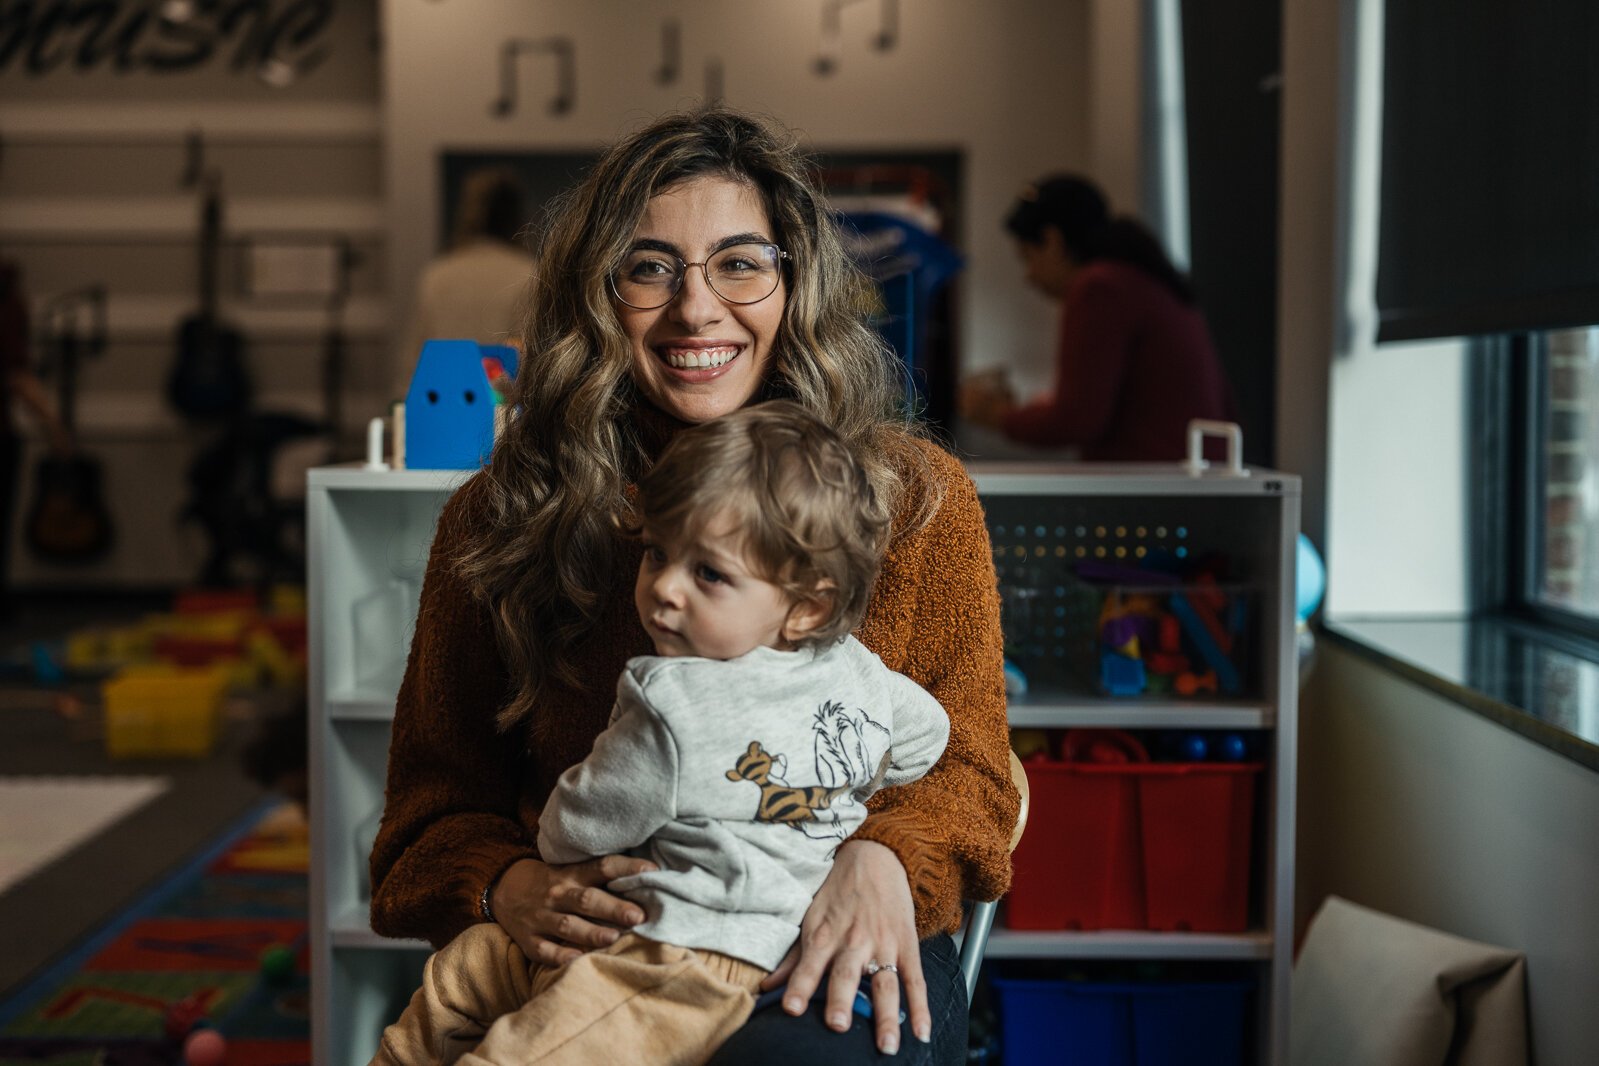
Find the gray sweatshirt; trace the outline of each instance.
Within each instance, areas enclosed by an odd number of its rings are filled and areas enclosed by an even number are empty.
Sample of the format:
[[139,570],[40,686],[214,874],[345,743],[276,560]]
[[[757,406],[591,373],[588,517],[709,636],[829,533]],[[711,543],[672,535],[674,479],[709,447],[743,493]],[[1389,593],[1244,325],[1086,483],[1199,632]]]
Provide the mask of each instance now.
[[738,957],[769,970],[776,967],[797,937],[801,920],[830,868],[837,846],[866,818],[864,800],[879,788],[906,783],[923,776],[943,753],[950,728],[942,706],[915,682],[893,671],[852,636],[823,647],[784,652],[761,647],[735,660],[647,656],[630,659],[620,678],[611,720],[586,760],[564,772],[541,815],[538,850],[547,863],[570,863],[620,851],[654,861],[659,871],[614,880],[611,890],[641,905],[648,917],[632,931],[659,941]]

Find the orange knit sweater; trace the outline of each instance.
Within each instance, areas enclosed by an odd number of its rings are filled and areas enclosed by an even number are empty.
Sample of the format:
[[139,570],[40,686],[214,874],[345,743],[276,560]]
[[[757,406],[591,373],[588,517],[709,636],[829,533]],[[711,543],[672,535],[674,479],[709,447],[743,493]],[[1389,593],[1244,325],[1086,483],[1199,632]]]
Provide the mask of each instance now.
[[[441,516],[423,586],[419,616],[393,725],[384,816],[371,858],[372,927],[382,935],[425,938],[438,948],[479,919],[478,900],[482,889],[517,859],[536,857],[538,812],[562,771],[584,758],[608,720],[617,678],[627,658],[652,651],[627,593],[613,596],[597,631],[576,654],[584,686],[556,690],[529,723],[500,734],[494,721],[510,690],[488,615],[449,566],[453,551],[482,510],[475,478],[450,498]],[[995,899],[1009,886],[1008,841],[1020,803],[1009,776],[999,605],[990,545],[974,486],[954,457],[932,445],[924,445],[930,476],[944,482],[942,504],[924,528],[895,535],[857,637],[888,665],[920,683],[943,704],[952,721],[948,748],[931,773],[914,784],[881,792],[869,803],[873,812],[852,838],[878,841],[894,851],[908,872],[920,935],[957,928],[962,898]]]

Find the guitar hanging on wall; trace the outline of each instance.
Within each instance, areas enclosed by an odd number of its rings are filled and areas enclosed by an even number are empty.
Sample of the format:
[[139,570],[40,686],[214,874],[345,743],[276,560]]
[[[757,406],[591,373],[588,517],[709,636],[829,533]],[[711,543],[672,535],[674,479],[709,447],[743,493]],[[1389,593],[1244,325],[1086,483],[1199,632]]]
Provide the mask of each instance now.
[[[68,454],[49,454],[38,461],[34,477],[34,494],[24,522],[24,535],[29,548],[37,557],[52,563],[69,564],[91,562],[107,554],[114,541],[114,527],[102,495],[102,469],[98,460],[77,449]],[[105,290],[97,286],[53,300],[45,309],[51,369],[58,375],[58,414],[69,433],[75,434],[75,406],[79,363],[82,357],[98,355],[105,349]],[[75,309],[82,303],[89,304],[93,323],[86,338],[79,335]]]
[[249,405],[252,387],[244,356],[244,341],[240,332],[220,319],[218,311],[219,265],[223,215],[220,174],[207,170],[196,179],[202,191],[199,248],[199,308],[180,323],[176,335],[177,355],[166,382],[168,399],[179,413],[192,420],[209,420],[237,415]]

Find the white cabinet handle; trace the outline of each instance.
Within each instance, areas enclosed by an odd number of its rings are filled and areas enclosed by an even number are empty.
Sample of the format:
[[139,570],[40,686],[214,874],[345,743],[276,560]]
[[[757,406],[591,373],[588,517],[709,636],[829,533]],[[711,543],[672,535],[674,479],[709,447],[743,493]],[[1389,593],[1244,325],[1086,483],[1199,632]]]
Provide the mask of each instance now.
[[1191,476],[1199,476],[1211,466],[1204,456],[1204,441],[1206,437],[1224,437],[1227,442],[1227,455],[1225,468],[1219,473],[1229,477],[1247,477],[1250,473],[1242,464],[1242,430],[1237,423],[1221,421],[1194,419],[1188,423],[1188,455],[1184,465]]

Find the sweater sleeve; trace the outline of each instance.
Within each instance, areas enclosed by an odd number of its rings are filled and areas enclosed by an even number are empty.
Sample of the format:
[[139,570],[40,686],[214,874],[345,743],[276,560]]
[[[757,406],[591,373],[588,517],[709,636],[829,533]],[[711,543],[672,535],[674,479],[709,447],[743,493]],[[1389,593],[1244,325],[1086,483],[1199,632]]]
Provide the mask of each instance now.
[[890,768],[883,781],[883,787],[897,787],[919,779],[931,769],[945,749],[950,731],[949,720],[941,705],[915,682],[901,674],[890,671],[887,676],[893,710],[893,737],[890,755]]
[[954,457],[930,445],[925,447],[932,476],[943,481],[944,495],[934,516],[921,530],[902,535],[890,549],[875,593],[886,613],[877,623],[907,633],[901,670],[941,704],[949,717],[949,738],[943,756],[925,777],[904,787],[882,791],[869,804],[873,812],[851,839],[874,840],[893,850],[908,873],[920,935],[958,928],[963,899],[995,899],[1004,893],[1010,882],[1009,840],[1019,809],[1019,796],[1011,782],[997,583],[987,532],[974,485]]
[[1062,311],[1055,381],[1051,392],[1014,410],[1005,419],[1002,430],[1013,439],[1038,446],[1089,445],[1103,437],[1112,427],[1138,315],[1116,275],[1090,268],[1067,295]]
[[510,690],[487,612],[452,569],[452,555],[470,518],[471,482],[445,504],[423,582],[420,606],[406,670],[397,701],[390,744],[383,817],[370,860],[372,929],[385,936],[421,937],[439,948],[480,918],[477,904],[482,890],[517,859],[538,857],[534,844],[519,818],[521,735],[500,733],[495,719]]
[[540,816],[538,841],[541,854],[552,863],[573,863],[638,847],[676,815],[677,749],[671,733],[649,705],[633,672],[625,671],[619,681],[617,712],[611,724],[597,739],[590,755],[563,773]]

